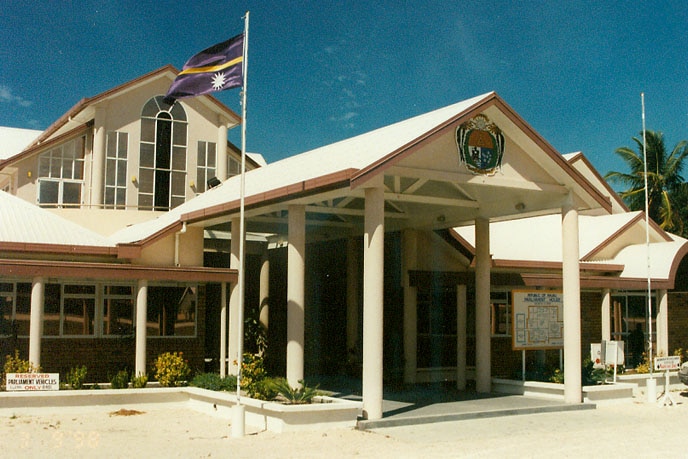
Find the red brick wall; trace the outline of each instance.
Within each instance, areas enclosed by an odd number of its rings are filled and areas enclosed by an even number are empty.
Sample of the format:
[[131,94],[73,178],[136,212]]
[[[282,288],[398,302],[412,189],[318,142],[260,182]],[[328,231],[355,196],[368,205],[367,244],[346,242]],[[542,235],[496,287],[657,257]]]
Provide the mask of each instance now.
[[669,352],[671,353],[681,347],[684,351],[688,350],[688,292],[672,293],[670,291],[668,299],[668,324]]
[[[85,365],[88,371],[86,382],[107,383],[119,370],[133,371],[135,366],[135,337],[119,338],[43,338],[41,342],[41,366],[44,371],[60,373],[62,381],[71,368]],[[205,286],[199,286],[197,308],[197,336],[193,338],[161,337],[147,339],[146,360],[149,380],[153,380],[154,373],[152,366],[156,357],[163,352],[183,352],[193,372],[204,372],[205,342]],[[0,350],[3,364],[5,355],[13,355],[15,346],[20,350],[20,358],[28,359],[29,338],[18,338],[15,343],[13,338],[0,339]]]

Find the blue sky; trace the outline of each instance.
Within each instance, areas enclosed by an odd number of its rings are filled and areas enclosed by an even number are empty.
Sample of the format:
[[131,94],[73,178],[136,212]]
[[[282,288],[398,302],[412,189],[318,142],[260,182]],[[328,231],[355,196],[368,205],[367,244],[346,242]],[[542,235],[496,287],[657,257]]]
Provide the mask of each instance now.
[[[243,31],[243,12],[250,10],[247,150],[261,153],[270,162],[494,90],[561,153],[583,151],[601,173],[626,169],[613,152],[619,146],[634,146],[631,139],[641,131],[641,91],[645,93],[647,129],[663,131],[669,148],[688,136],[688,7],[684,1],[460,1],[254,1],[57,1],[4,1],[0,10],[0,126],[44,129],[77,102],[170,63],[179,69],[192,54]],[[224,103],[240,113],[238,89],[216,95]],[[238,128],[229,138],[239,143]]]

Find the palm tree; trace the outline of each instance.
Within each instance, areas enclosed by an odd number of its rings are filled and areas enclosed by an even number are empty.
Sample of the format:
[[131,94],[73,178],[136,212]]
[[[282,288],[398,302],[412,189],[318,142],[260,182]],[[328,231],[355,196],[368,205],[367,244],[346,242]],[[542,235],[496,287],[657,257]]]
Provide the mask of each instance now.
[[[681,192],[682,185],[684,181],[682,175],[683,163],[688,153],[688,141],[680,141],[668,155],[664,142],[664,137],[661,132],[645,130],[647,166],[648,200],[649,216],[665,230],[683,233],[683,222],[675,205],[675,199]],[[630,173],[625,173],[613,171],[607,173],[605,178],[611,181],[627,185],[628,189],[619,193],[631,210],[645,210],[645,204],[644,161],[642,131],[640,137],[632,137],[638,148],[638,152],[628,147],[616,148],[615,153],[621,157],[630,168]]]

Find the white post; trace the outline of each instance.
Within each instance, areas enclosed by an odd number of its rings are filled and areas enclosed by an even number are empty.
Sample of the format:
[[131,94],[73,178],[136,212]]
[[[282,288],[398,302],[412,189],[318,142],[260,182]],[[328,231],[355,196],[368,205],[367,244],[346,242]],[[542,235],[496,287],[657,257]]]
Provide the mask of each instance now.
[[287,303],[287,380],[292,387],[301,387],[300,381],[304,376],[304,349],[305,307],[305,207],[301,205],[290,205],[288,209],[288,270]]
[[[238,350],[240,329],[240,303],[238,283],[230,285],[229,296],[229,326],[228,359],[229,374],[236,376],[238,374],[241,357]],[[231,224],[230,269],[238,270],[240,267],[240,241],[242,237],[239,218],[232,217]]]
[[668,331],[668,294],[666,289],[661,289],[657,291],[657,297],[658,307],[656,321],[656,333],[657,355],[669,356]]
[[489,220],[485,218],[475,218],[476,260],[475,270],[476,308],[476,391],[480,393],[491,393],[491,333],[490,310],[490,274],[491,268],[489,226]]
[[225,181],[228,177],[228,163],[227,140],[228,140],[227,133],[228,130],[226,121],[223,116],[219,115],[219,122],[216,152],[216,177],[221,181]]
[[146,374],[146,355],[147,333],[147,304],[148,282],[144,279],[140,279],[137,284],[136,309],[136,339],[135,362],[135,374],[138,376]]
[[223,282],[221,285],[221,295],[220,326],[220,354],[219,358],[220,360],[219,365],[220,377],[223,378],[227,375],[227,329],[228,325],[227,320],[227,283]]
[[263,331],[267,334],[269,326],[269,306],[270,300],[269,295],[270,273],[270,263],[268,251],[266,248],[263,252],[262,256],[260,272],[259,299],[259,323]]
[[601,318],[601,341],[611,341],[611,290],[607,288],[602,290]]
[[383,396],[383,339],[384,271],[384,189],[379,187],[365,189],[364,258],[363,313],[363,366],[362,377],[363,417],[370,420],[381,419],[383,414],[382,404]]
[[106,149],[106,133],[105,122],[106,112],[105,108],[100,107],[96,107],[94,117],[94,139],[92,156],[91,181],[90,206],[100,208],[103,204]]
[[39,367],[41,363],[41,339],[43,331],[43,317],[44,305],[45,283],[44,278],[40,277],[35,277],[32,282],[30,306],[30,328],[29,351],[29,360],[35,367]]
[[581,353],[580,287],[578,212],[573,201],[573,196],[570,192],[562,209],[562,268],[564,323],[564,370],[565,374],[564,393],[565,402],[569,404],[581,403],[582,397],[581,364],[582,366]]

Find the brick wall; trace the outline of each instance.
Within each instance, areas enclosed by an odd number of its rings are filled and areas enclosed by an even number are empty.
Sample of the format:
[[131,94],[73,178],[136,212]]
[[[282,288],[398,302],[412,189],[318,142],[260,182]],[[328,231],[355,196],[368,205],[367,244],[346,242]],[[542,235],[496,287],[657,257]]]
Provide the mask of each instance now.
[[[133,336],[118,338],[43,338],[41,342],[41,366],[44,371],[60,373],[62,381],[70,369],[79,366],[86,366],[88,370],[86,382],[106,383],[119,371],[125,369],[131,372],[135,366],[135,338]],[[205,344],[205,287],[199,285],[197,303],[197,336],[192,338],[164,337],[147,338],[146,361],[149,380],[153,380],[154,372],[151,367],[156,357],[163,352],[183,352],[193,372],[204,372]],[[14,348],[19,349],[21,358],[28,359],[29,338],[2,338],[0,342],[0,348],[3,364],[5,355],[14,355]]]
[[684,351],[688,350],[688,292],[683,292],[671,293],[670,291],[668,301],[668,319],[669,351],[671,353],[681,347]]

